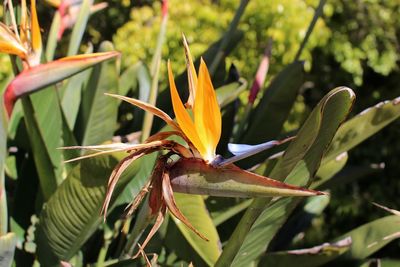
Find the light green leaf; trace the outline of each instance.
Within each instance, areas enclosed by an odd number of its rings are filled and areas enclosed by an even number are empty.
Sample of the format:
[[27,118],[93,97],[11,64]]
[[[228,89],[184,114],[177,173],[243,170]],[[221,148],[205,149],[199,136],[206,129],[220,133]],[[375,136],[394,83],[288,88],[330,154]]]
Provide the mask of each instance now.
[[130,89],[137,89],[138,77],[138,73],[140,68],[144,68],[143,62],[139,62],[135,64],[130,66],[124,71],[122,73],[119,78],[119,89],[118,94],[126,97]]
[[45,53],[47,62],[48,61],[52,61],[54,59],[54,55],[57,45],[57,36],[61,23],[61,17],[59,12],[55,12],[53,18],[50,30],[47,38],[46,51]]
[[[93,70],[89,69],[79,73],[68,79],[61,91],[62,92],[61,103],[67,124],[70,130],[74,130],[75,124],[78,114],[79,109],[81,102],[82,89],[85,85],[89,78],[89,77]],[[86,54],[92,53],[93,47],[89,46],[90,47],[86,50]]]
[[259,266],[268,266],[281,267],[292,266],[313,267],[322,266],[322,265],[335,259],[347,251],[351,245],[351,239],[347,238],[334,243],[325,243],[321,245],[310,248],[287,251],[280,252],[268,253],[263,257],[261,259]]
[[174,194],[178,207],[195,228],[209,239],[209,241],[205,241],[199,237],[179,220],[172,216],[171,216],[182,234],[193,248],[209,266],[213,266],[221,252],[219,236],[214,224],[213,223],[206,207],[202,196],[176,193]]
[[8,234],[1,236],[0,237],[0,266],[5,267],[11,267],[13,262],[14,256],[14,252],[17,241],[17,239],[14,233],[8,233]]
[[324,158],[324,162],[331,160],[342,153],[348,151],[386,126],[395,120],[400,116],[400,98],[396,98],[391,101],[385,101],[367,109],[357,115],[345,123],[340,127],[333,140]]
[[5,189],[5,176],[4,178],[5,172],[5,164],[7,153],[7,119],[5,110],[3,106],[3,102],[0,100],[0,236],[7,232],[8,219],[6,194]]
[[396,259],[393,259],[385,258],[383,259],[371,259],[366,261],[361,265],[358,267],[370,267],[374,266],[385,267],[396,267],[400,266],[400,260]]
[[252,202],[251,198],[247,200],[243,201],[238,204],[220,211],[218,212],[213,213],[213,221],[215,226],[219,226],[221,224],[239,213],[249,207]]
[[347,259],[357,260],[364,259],[371,255],[383,247],[390,242],[400,237],[400,216],[393,215],[384,217],[363,225],[347,233],[336,239],[337,241],[346,237],[351,237],[352,241],[352,245],[348,251],[339,258],[349,260]]
[[224,107],[238,98],[239,95],[246,89],[247,85],[247,81],[243,79],[242,79],[238,82],[234,82],[220,87],[216,89],[217,98],[219,103],[220,107]]
[[72,31],[72,33],[69,44],[68,49],[67,55],[70,56],[77,54],[80,45],[82,40],[82,38],[86,28],[88,20],[90,16],[90,8],[93,4],[93,0],[83,0],[79,10],[78,18],[76,22]]
[[[95,145],[111,139],[116,128],[116,120],[119,102],[112,98],[105,96],[104,93],[116,93],[118,90],[118,70],[116,62],[114,60],[105,62],[93,68],[90,78],[82,96],[82,103],[80,112],[78,118],[77,124],[78,139],[80,139],[82,145]],[[113,47],[111,43],[107,42],[103,42],[100,47],[100,51],[112,51]]]

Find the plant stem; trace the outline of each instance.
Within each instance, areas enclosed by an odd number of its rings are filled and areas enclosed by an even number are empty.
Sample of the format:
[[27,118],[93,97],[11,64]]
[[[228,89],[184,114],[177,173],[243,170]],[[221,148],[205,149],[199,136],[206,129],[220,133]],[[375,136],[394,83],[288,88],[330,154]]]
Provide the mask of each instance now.
[[320,0],[320,1],[316,9],[312,20],[308,28],[305,36],[301,44],[299,49],[296,54],[294,61],[298,61],[301,55],[301,54],[304,49],[307,42],[313,30],[318,19],[322,14],[323,12],[323,8],[326,2],[326,0]]
[[225,50],[231,40],[232,37],[235,30],[237,29],[240,19],[244,12],[246,7],[250,0],[241,0],[240,5],[237,10],[233,19],[230,24],[228,29],[224,36],[222,41],[221,42],[215,57],[210,66],[209,71],[211,76],[215,75],[216,70],[224,56],[225,56]]

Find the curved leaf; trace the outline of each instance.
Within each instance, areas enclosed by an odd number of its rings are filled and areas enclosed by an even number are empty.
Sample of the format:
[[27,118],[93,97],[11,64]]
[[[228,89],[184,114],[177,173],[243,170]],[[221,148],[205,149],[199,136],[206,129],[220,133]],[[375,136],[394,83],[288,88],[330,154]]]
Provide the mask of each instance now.
[[331,160],[342,153],[348,151],[383,128],[396,119],[400,117],[400,97],[399,97],[390,101],[386,101],[379,103],[374,106],[367,109],[357,115],[345,123],[340,127],[333,140],[324,158],[324,162]]
[[[60,260],[68,260],[80,249],[82,245],[92,233],[96,230],[102,219],[100,212],[104,199],[107,186],[108,178],[116,164],[121,159],[121,155],[117,156],[98,157],[84,160],[74,167],[72,171],[49,200],[41,212],[36,243],[38,246],[37,254],[42,265],[49,266],[58,264]],[[115,200],[116,196],[120,194],[130,180],[138,171],[140,164],[140,160],[133,163],[122,175],[114,191],[114,197],[111,201],[111,207]]]
[[[311,179],[315,174],[323,155],[339,126],[345,119],[352,106],[355,96],[352,90],[344,87],[340,87],[333,90],[324,97],[312,112],[298,133],[297,138],[291,143],[281,159],[275,166],[270,176],[276,179],[280,179],[291,184],[304,186],[311,182]],[[287,198],[283,198],[276,201],[266,209],[265,208],[269,201],[268,199],[256,199],[248,209],[231,237],[218,262],[219,266],[230,264],[234,266],[247,266],[252,261],[258,258],[266,248],[278,230],[286,220],[290,213],[298,203],[299,199]]]
[[384,217],[363,225],[347,233],[336,239],[339,240],[347,237],[351,237],[352,241],[352,245],[348,251],[339,258],[341,259],[352,259],[357,260],[364,259],[371,255],[393,240],[400,238],[400,232],[399,228],[400,222],[400,216],[393,215]]
[[[303,83],[304,77],[303,64],[302,62],[296,61],[285,68],[273,79],[269,87],[265,89],[265,91],[259,103],[251,114],[248,128],[244,135],[240,140],[241,143],[252,144],[259,144],[276,138],[281,133],[283,125],[287,118],[290,112],[298,94],[298,92]],[[245,166],[254,165],[255,162],[259,162],[265,159],[265,153],[261,153],[250,160],[242,161]],[[268,127],[260,127],[260,125],[266,125],[267,122]]]
[[[118,69],[116,61],[112,60],[96,66],[93,69],[86,87],[83,92],[82,97],[82,103],[76,124],[76,128],[78,133],[78,139],[80,139],[82,145],[91,145],[98,144],[111,139],[116,129],[116,120],[119,102],[113,99],[104,95],[104,93],[116,93],[118,90]],[[109,42],[103,42],[100,47],[100,51],[113,51],[113,45]],[[103,52],[107,54],[111,52]]]
[[344,253],[349,250],[352,242],[351,238],[345,238],[333,243],[325,243],[321,245],[310,248],[270,253],[266,254],[261,260],[259,264],[262,266],[272,266],[277,267],[292,266],[294,265],[299,266],[314,267],[320,266],[331,261],[335,259]]
[[174,195],[179,209],[195,228],[209,239],[209,242],[202,239],[187,227],[180,221],[173,216],[171,217],[185,238],[193,248],[209,266],[213,266],[221,252],[220,242],[218,233],[213,223],[206,207],[202,196],[196,195],[191,195],[176,193]]
[[77,54],[79,48],[81,44],[82,38],[86,28],[88,20],[90,16],[90,8],[93,4],[93,0],[83,0],[81,5],[79,11],[78,17],[73,29],[68,48],[68,52],[67,55],[70,56]]

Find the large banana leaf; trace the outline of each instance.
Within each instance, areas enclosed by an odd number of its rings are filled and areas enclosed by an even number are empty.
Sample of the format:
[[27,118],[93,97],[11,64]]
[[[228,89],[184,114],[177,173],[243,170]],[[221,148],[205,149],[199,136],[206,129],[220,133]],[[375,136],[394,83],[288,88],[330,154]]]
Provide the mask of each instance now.
[[[84,243],[97,228],[102,219],[100,212],[105,195],[108,177],[122,155],[118,155],[118,159],[114,156],[98,157],[81,161],[72,171],[50,199],[47,204],[43,209],[40,216],[40,222],[36,233],[37,252],[39,260],[44,266],[54,266],[58,264],[60,260],[68,260],[75,255]],[[140,164],[140,160],[133,163],[123,174],[114,191],[114,196],[117,196],[121,193],[125,186],[138,171]],[[115,197],[112,200],[111,207],[115,200]]]
[[[352,106],[354,99],[354,93],[348,88],[341,87],[333,90],[324,97],[310,115],[298,133],[297,138],[289,146],[281,160],[275,167],[269,176],[276,179],[280,179],[292,184],[304,186],[308,184],[318,168],[324,152],[334,135],[338,127],[346,117]],[[225,266],[228,264],[233,264],[233,266],[247,266],[252,261],[258,258],[266,248],[277,231],[285,221],[298,202],[298,199],[288,198],[282,198],[275,202],[265,210],[265,207],[268,203],[268,199],[256,199],[246,212],[241,221],[232,235],[220,258],[217,263],[218,266]]]
[[[105,96],[104,93],[114,93],[118,92],[118,68],[115,60],[105,62],[93,68],[88,84],[83,93],[81,108],[76,126],[77,133],[82,145],[95,145],[111,139],[116,128],[116,119],[119,102],[112,98]],[[103,42],[100,47],[100,51],[112,51],[113,47],[111,43],[107,42]]]

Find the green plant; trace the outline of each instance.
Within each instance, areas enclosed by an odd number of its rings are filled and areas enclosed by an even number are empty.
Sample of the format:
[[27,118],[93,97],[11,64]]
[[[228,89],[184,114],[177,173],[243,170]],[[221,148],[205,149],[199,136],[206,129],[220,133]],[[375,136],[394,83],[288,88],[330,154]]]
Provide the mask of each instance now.
[[[153,261],[165,265],[186,265],[191,262],[198,266],[247,266],[251,263],[287,266],[302,262],[308,266],[342,263],[368,264],[371,255],[396,237],[398,216],[388,216],[365,224],[324,245],[302,250],[286,250],[282,244],[291,243],[296,235],[309,228],[308,219],[321,213],[330,201],[329,196],[317,196],[304,199],[296,197],[259,197],[249,200],[164,192],[163,197],[175,198],[176,203],[167,203],[174,212],[180,211],[190,224],[210,241],[205,241],[175,217],[165,213],[165,206],[158,207],[161,214],[155,224],[148,215],[149,208],[154,208],[152,200],[144,200],[133,217],[121,219],[124,207],[135,199],[142,199],[147,187],[151,192],[157,189],[157,169],[160,165],[158,148],[169,150],[183,157],[190,157],[167,167],[171,178],[188,177],[188,182],[222,178],[214,173],[225,170],[210,159],[193,161],[191,153],[202,152],[201,145],[187,134],[179,116],[187,116],[176,111],[178,95],[173,96],[174,108],[171,103],[170,90],[163,90],[160,75],[162,49],[171,45],[165,35],[171,26],[167,26],[167,14],[164,10],[156,46],[151,64],[132,61],[121,71],[119,61],[110,42],[103,42],[99,49],[101,57],[83,56],[97,61],[78,61],[71,72],[58,61],[42,62],[38,68],[29,68],[2,88],[0,136],[0,265],[31,266],[35,260],[44,266],[55,266],[65,260],[77,266],[92,264],[100,266],[139,266]],[[347,120],[355,98],[354,91],[345,87],[335,88],[322,98],[295,132],[296,139],[284,139],[291,142],[264,142],[291,135],[284,126],[304,83],[304,64],[298,60],[306,50],[304,44],[285,62],[292,62],[277,72],[266,88],[257,75],[259,100],[237,109],[247,84],[243,77],[224,84],[226,56],[241,45],[241,33],[235,30],[248,2],[242,0],[232,23],[221,26],[221,39],[211,34],[208,42],[216,41],[201,54],[210,68],[211,78],[216,86],[215,94],[221,107],[222,131],[217,153],[230,158],[227,144],[234,140],[242,150],[231,148],[237,158],[246,155],[237,164],[243,168],[251,167],[256,174],[271,177],[281,182],[318,190],[328,190],[340,181],[336,175],[347,162],[347,152],[400,116],[398,99],[381,103]],[[161,145],[144,145],[145,151],[137,148],[150,136],[166,136],[160,132],[171,130],[162,123],[103,94],[108,93],[148,110],[156,110],[145,103],[155,104],[166,113],[155,112],[180,134],[172,139],[161,138]],[[81,19],[73,26],[68,55],[78,54],[92,1],[84,0],[78,14]],[[187,99],[186,78],[193,87],[193,69],[188,59],[189,70],[175,78],[181,99]],[[144,251],[155,254],[133,259],[129,257],[141,251],[134,244],[142,244],[149,229],[158,229],[149,233],[154,236]],[[54,55],[57,48],[56,33],[49,32],[46,56]],[[94,148],[96,156],[75,150],[59,150],[61,146]],[[56,78],[42,76],[49,66],[62,73]],[[108,202],[107,222],[100,215],[105,198]],[[38,84],[27,81],[25,73],[39,75]],[[228,177],[240,178],[242,173],[232,166]],[[325,0],[315,9],[314,22],[320,16]],[[219,112],[215,110],[204,119],[194,121],[204,124]],[[16,72],[22,64],[19,59],[12,57]],[[178,118],[178,124],[167,116],[174,110]],[[4,92],[14,92],[12,102]],[[306,35],[303,44],[309,42],[310,35]],[[293,231],[280,232],[282,226]],[[16,243],[23,243],[23,248],[16,248]],[[184,61],[178,61],[174,65],[185,65]],[[223,232],[228,224],[231,232]],[[122,140],[131,144],[117,144]],[[79,73],[61,82],[65,77]],[[135,134],[132,130],[144,130]],[[159,223],[162,214],[164,224]],[[315,24],[311,23],[309,34]]]

